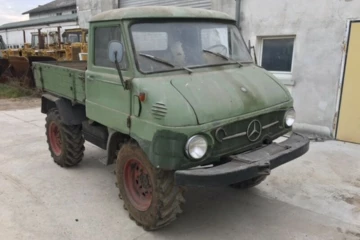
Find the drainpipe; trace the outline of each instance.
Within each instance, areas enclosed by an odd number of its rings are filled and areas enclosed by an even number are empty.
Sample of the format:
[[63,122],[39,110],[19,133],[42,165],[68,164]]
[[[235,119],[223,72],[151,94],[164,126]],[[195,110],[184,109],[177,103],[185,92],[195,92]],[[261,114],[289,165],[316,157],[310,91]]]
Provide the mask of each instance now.
[[45,47],[45,43],[44,39],[45,40],[43,36],[41,34],[41,29],[42,28],[38,29],[38,37],[39,49],[44,49]]
[[118,8],[120,8],[120,1],[122,0],[118,0]]
[[57,35],[58,39],[58,46],[60,50],[61,48],[61,36],[60,29],[61,31],[61,26],[59,26],[57,27],[58,37]]
[[236,23],[239,28],[240,29],[241,29],[240,24],[240,16],[241,0],[235,0],[236,2]]
[[26,37],[25,30],[23,30],[23,35],[24,47],[26,43]]
[[5,30],[6,39],[6,43],[9,44],[8,31],[8,29]]

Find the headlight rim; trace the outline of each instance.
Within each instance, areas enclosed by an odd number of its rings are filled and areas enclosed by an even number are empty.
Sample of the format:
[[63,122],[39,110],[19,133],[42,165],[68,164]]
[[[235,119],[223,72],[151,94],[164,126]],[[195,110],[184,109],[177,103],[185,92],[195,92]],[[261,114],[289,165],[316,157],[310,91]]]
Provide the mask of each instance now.
[[[206,136],[200,134],[196,134],[192,136],[187,140],[185,147],[185,151],[187,156],[190,160],[196,161],[200,161],[205,158],[209,150],[209,142]],[[194,158],[190,153],[189,149],[189,145],[190,145],[192,140],[198,137],[199,137],[203,139],[205,141],[206,145],[206,149],[204,155],[199,158]]]
[[[289,108],[291,109],[288,109],[285,113],[283,122],[285,127],[287,128],[291,128],[293,127],[295,122],[296,122],[296,112],[294,108]],[[288,115],[291,113],[289,112],[293,112],[293,121],[292,125],[289,126],[287,123],[287,120],[286,122]]]

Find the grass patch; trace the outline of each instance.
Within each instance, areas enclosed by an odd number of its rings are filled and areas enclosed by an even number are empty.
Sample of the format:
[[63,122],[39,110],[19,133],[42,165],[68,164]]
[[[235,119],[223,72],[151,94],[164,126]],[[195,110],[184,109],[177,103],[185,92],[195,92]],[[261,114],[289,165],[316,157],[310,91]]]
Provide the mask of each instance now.
[[23,88],[14,84],[15,85],[11,84],[0,83],[0,99],[9,98],[16,98],[30,96],[34,96],[35,92],[32,90]]

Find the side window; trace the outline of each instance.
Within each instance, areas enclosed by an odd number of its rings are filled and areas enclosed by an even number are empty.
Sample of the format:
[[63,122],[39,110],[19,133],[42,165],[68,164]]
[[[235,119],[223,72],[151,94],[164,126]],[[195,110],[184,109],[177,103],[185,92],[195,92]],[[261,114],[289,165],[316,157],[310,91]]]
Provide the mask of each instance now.
[[[97,66],[112,68],[116,68],[114,63],[113,63],[109,60],[108,53],[108,46],[110,42],[115,40],[118,41],[122,42],[121,33],[120,29],[117,25],[113,27],[99,27],[95,29],[95,39],[94,60],[94,64]],[[125,55],[125,48],[124,50],[124,57],[120,63],[120,66],[123,70],[127,67]]]

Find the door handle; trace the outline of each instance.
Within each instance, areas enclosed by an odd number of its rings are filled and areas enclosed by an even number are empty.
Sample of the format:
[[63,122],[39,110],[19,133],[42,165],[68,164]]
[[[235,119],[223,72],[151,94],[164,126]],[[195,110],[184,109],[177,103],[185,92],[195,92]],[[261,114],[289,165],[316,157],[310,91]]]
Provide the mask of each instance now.
[[87,78],[89,80],[94,80],[94,76],[92,75],[88,75]]

